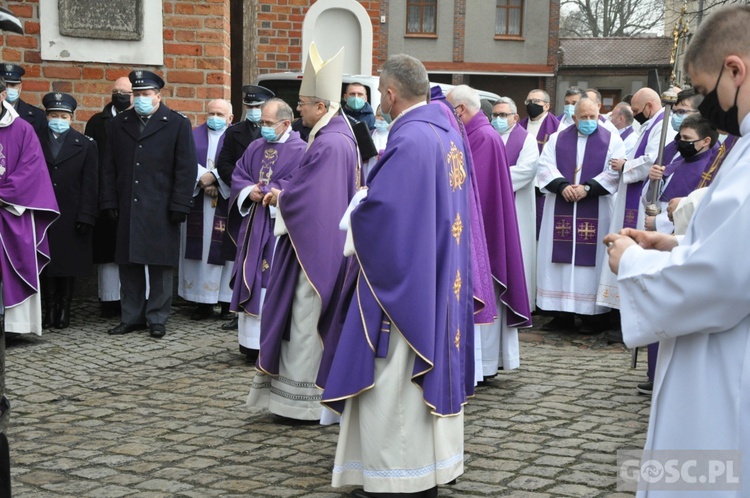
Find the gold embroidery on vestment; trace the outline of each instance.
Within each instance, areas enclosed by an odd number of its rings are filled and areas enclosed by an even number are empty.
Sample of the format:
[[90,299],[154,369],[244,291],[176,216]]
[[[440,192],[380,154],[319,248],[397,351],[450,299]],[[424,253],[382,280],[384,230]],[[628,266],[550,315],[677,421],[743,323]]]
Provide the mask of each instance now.
[[596,225],[593,223],[587,221],[579,224],[577,232],[579,238],[585,241],[589,240],[596,237],[597,232]]
[[450,169],[449,178],[450,176],[450,185],[453,191],[460,189],[466,180],[467,175],[464,166],[464,157],[462,152],[457,147],[454,142],[451,141],[451,147],[446,159]]
[[260,185],[267,185],[270,183],[273,172],[272,168],[275,164],[278,159],[278,151],[273,148],[267,148],[264,152],[264,156],[261,165],[259,181]]
[[461,301],[460,300],[460,293],[462,285],[462,281],[460,273],[460,270],[457,270],[456,277],[454,283],[453,289],[454,293],[456,296],[457,300]]
[[560,237],[568,237],[572,231],[572,227],[571,222],[565,219],[561,219],[563,220],[558,220],[555,226],[555,230],[556,234]]
[[456,239],[457,245],[460,245],[460,238],[462,233],[463,227],[462,221],[460,216],[457,212],[455,220],[452,227],[452,236]]
[[460,350],[460,342],[461,336],[460,329],[457,329],[457,331],[454,340],[454,344],[456,348],[456,349]]

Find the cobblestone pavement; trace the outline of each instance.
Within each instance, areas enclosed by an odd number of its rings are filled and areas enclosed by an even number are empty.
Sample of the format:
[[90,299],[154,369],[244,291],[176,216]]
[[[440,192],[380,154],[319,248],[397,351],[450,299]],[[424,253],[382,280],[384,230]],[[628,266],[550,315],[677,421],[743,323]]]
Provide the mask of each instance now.
[[[286,425],[267,413],[249,413],[243,405],[255,371],[238,352],[235,333],[219,330],[220,320],[189,321],[187,305],[175,306],[164,340],[151,339],[146,331],[111,338],[105,332],[118,321],[99,319],[96,301],[75,302],[71,329],[47,332],[42,337],[24,336],[10,340],[7,355],[7,391],[13,405],[9,433],[12,457],[13,493],[15,497],[199,497],[226,496],[330,498],[348,495],[352,488],[330,488],[330,477],[338,426]],[[454,486],[441,487],[440,496],[538,497],[567,496],[630,496],[615,491],[617,449],[643,447],[650,399],[637,395],[634,386],[645,378],[645,351],[637,370],[630,370],[630,353],[621,345],[608,345],[603,337],[544,333],[534,330],[521,334],[521,369],[501,374],[479,390],[466,409],[465,445],[467,462],[465,473]]]

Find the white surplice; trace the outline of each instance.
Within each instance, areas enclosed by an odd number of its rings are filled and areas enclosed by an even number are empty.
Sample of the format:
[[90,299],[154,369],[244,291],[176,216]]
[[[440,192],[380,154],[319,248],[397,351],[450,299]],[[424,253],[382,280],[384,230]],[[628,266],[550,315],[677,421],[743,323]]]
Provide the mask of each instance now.
[[[178,276],[178,295],[186,300],[197,303],[212,304],[231,301],[232,290],[229,284],[232,275],[233,261],[227,261],[222,265],[208,264],[208,257],[214,224],[214,215],[216,209],[210,196],[203,195],[203,233],[202,260],[185,259],[184,255],[186,236],[186,223],[181,224],[181,255]],[[214,166],[218,143],[223,131],[208,130],[208,149],[206,158],[200,158],[206,165],[198,164],[197,178],[194,196],[201,192],[197,182],[204,173],[211,172],[217,177],[219,188],[219,193],[224,199],[228,199],[231,192],[230,187],[223,182]]]
[[[660,349],[656,367],[646,450],[728,450],[743,451],[742,475],[750,476],[750,340],[750,291],[750,267],[747,263],[746,248],[750,246],[750,189],[750,141],[742,137],[727,156],[718,174],[695,211],[684,238],[671,252],[660,252],[633,246],[625,251],[620,262],[618,279],[624,340],[628,347],[642,346],[659,341]],[[744,482],[744,491],[717,493],[708,492],[685,493],[639,492],[638,497],[747,497],[748,484]],[[750,134],[750,116],[745,116],[741,126],[742,136]]]
[[[617,193],[614,197],[614,205],[609,229],[609,233],[618,233],[623,227],[627,189],[628,184],[648,179],[648,171],[658,158],[661,131],[664,121],[655,121],[665,111],[661,109],[641,126],[637,142],[631,153],[626,156],[619,156],[628,158],[621,174]],[[596,299],[598,305],[619,309],[619,294],[617,286],[617,277],[612,273],[607,265],[603,265]],[[639,199],[639,208],[636,228],[643,229],[645,221],[645,212],[643,206]],[[644,140],[647,140],[644,154],[638,157],[634,156]],[[649,134],[650,129],[654,130]]]
[[[573,264],[553,263],[552,258],[555,205],[557,194],[548,191],[545,187],[552,181],[563,176],[557,168],[556,159],[556,148],[559,132],[552,135],[542,151],[538,165],[538,182],[542,190],[546,194],[538,247],[537,272],[537,304],[540,309],[551,311],[561,311],[589,315],[605,313],[609,309],[595,304],[599,278],[606,254],[604,244],[598,243],[596,253],[596,266],[577,266]],[[592,178],[611,194],[617,191],[617,173],[610,168],[610,158],[625,157],[624,144],[617,133],[611,133],[605,162],[601,166],[601,173]],[[612,195],[603,195],[598,198],[599,205],[597,241],[600,242],[608,232],[612,207]],[[576,164],[580,166],[583,160],[588,137],[578,133]],[[573,184],[579,183],[581,170],[578,168]],[[573,226],[576,226],[577,206],[573,208]],[[575,260],[576,245],[574,240],[573,245],[573,260]]]
[[[637,142],[638,142],[639,135],[635,130],[628,135],[625,139],[623,139],[627,156],[627,157],[631,157],[631,154],[635,151]],[[632,125],[629,126],[619,131],[621,137],[625,130],[632,129]]]

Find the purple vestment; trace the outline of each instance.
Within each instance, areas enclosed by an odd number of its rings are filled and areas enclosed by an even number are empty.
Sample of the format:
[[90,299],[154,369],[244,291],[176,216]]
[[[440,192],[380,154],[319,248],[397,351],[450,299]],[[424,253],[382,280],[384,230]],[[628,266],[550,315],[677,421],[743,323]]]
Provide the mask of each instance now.
[[474,172],[474,163],[470,148],[466,145],[468,140],[464,126],[455,114],[452,106],[448,103],[439,86],[433,86],[431,90],[431,103],[438,106],[445,114],[454,130],[461,134],[464,144],[466,166],[470,176],[470,212],[471,223],[470,230],[471,236],[472,276],[473,293],[475,301],[474,324],[491,324],[498,315],[488,250],[477,185],[477,178]]
[[[450,119],[438,105],[425,105],[413,109],[395,121],[390,131],[388,146],[383,156],[370,173],[368,197],[356,207],[351,216],[351,230],[357,258],[361,265],[356,288],[323,395],[323,402],[340,412],[346,400],[374,386],[375,358],[387,357],[390,328],[395,325],[416,355],[411,379],[422,391],[424,401],[433,413],[440,415],[458,414],[473,390],[473,348],[468,345],[474,334],[469,223],[470,211],[469,172],[466,168],[462,137],[451,127]],[[412,195],[403,195],[405,186],[417,188]]]
[[0,121],[0,202],[26,209],[21,216],[16,216],[4,207],[0,208],[0,238],[3,248],[0,258],[0,277],[3,283],[3,301],[5,307],[13,307],[23,302],[39,290],[39,274],[50,259],[47,231],[49,226],[60,214],[44,156],[38,139],[31,125],[17,116],[8,115],[11,111],[5,106],[4,115]]
[[303,156],[301,165],[294,173],[279,196],[277,207],[285,222],[288,233],[279,238],[268,284],[261,321],[260,351],[256,367],[271,375],[278,375],[282,340],[289,340],[289,327],[296,285],[300,270],[304,272],[321,301],[321,313],[315,333],[319,334],[324,350],[322,362],[329,362],[337,341],[337,333],[329,333],[336,329],[332,324],[341,293],[348,261],[343,254],[346,234],[339,229],[339,223],[355,191],[356,185],[357,149],[355,139],[345,118],[339,114],[333,117],[328,124],[321,128]]
[[500,300],[508,308],[507,323],[508,327],[530,327],[531,323],[528,294],[524,270],[512,182],[504,143],[501,137],[492,127],[484,114],[479,112],[466,123],[466,130],[473,160],[490,261],[492,276],[501,288]]
[[[205,194],[202,189],[194,198],[194,205],[187,219],[186,225],[185,259],[202,260],[203,249],[204,198]],[[216,203],[207,262],[210,264],[223,266],[225,261],[221,256],[222,243],[227,224],[228,201],[220,195],[215,199]],[[199,163],[205,163],[208,151],[208,126],[204,124],[193,129],[193,136],[196,148],[196,153]],[[223,133],[219,140],[213,160],[215,162],[222,147],[224,139]]]
[[[558,131],[560,120],[550,113],[548,113],[540,127],[536,138],[540,154],[544,146],[552,134]],[[524,117],[518,124],[526,130],[528,127],[529,117]]]
[[632,126],[628,126],[620,135],[620,137],[623,141],[628,137],[634,132],[634,130]]
[[505,148],[509,166],[516,165],[526,139],[528,135],[528,131],[524,128],[520,126],[514,126],[509,135],[505,144]]
[[724,141],[716,151],[712,152],[712,157],[702,176],[700,181],[696,188],[702,188],[710,185],[718,172],[724,160],[738,140],[738,136],[728,135]]
[[283,189],[290,177],[301,164],[306,145],[297,132],[292,131],[285,143],[270,143],[263,139],[254,140],[237,163],[232,176],[230,206],[238,208],[230,211],[229,219],[230,233],[238,233],[238,238],[234,241],[238,249],[230,285],[233,291],[229,310],[260,316],[260,303],[261,288],[267,287],[273,258],[275,239],[273,232],[273,222],[270,216],[270,208],[247,199],[251,204],[249,213],[243,217],[239,215],[238,196],[246,187],[258,185],[262,192],[267,193],[272,188]]
[[[556,194],[553,231],[552,263],[574,264],[578,266],[596,266],[596,251],[599,238],[599,198],[595,196],[587,196],[583,199],[574,203],[567,202],[561,194]],[[606,160],[611,134],[606,128],[598,126],[594,132],[587,137],[579,181],[575,179],[578,162],[577,151],[579,133],[576,126],[570,126],[559,133],[556,144],[556,162],[557,168],[566,180],[572,184],[583,184],[601,173],[606,166]],[[575,261],[573,261],[573,252],[575,238]]]
[[[644,181],[638,181],[627,185],[626,194],[626,199],[623,223],[623,228],[636,228],[641,197]],[[653,131],[657,124],[663,120],[664,113],[660,113],[655,119],[646,134],[641,140],[633,157],[638,158],[644,155],[646,150],[647,145]],[[654,137],[656,140],[660,137]]]
[[701,180],[703,173],[711,163],[719,148],[716,143],[710,150],[687,159],[680,156],[667,166],[664,172],[664,180],[670,179],[660,197],[660,201],[667,202],[676,197],[683,197],[695,190]]

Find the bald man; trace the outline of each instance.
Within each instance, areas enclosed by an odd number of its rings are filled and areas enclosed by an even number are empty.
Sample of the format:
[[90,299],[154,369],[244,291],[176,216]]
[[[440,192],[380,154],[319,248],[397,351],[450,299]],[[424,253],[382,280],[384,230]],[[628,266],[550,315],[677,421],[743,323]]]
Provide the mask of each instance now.
[[[623,228],[644,228],[645,212],[640,199],[644,184],[648,177],[648,172],[657,160],[664,114],[660,96],[651,88],[642,88],[632,97],[631,110],[635,121],[641,124],[640,134],[632,152],[624,157],[611,159],[610,165],[613,170],[621,173],[619,186],[615,199],[609,232],[617,233]],[[602,271],[597,299],[597,304],[619,310],[619,301],[616,276],[605,266]]]
[[[118,265],[114,263],[114,257],[116,242],[116,222],[104,217],[99,217],[93,231],[93,261],[98,267],[98,296],[101,302],[101,317],[106,318],[120,316],[120,286]],[[92,116],[87,123],[84,134],[94,139],[98,147],[100,169],[102,164],[107,140],[107,130],[111,119],[118,114],[132,107],[132,88],[128,77],[121,77],[114,81],[111,93],[111,101],[104,107],[103,111]]]

